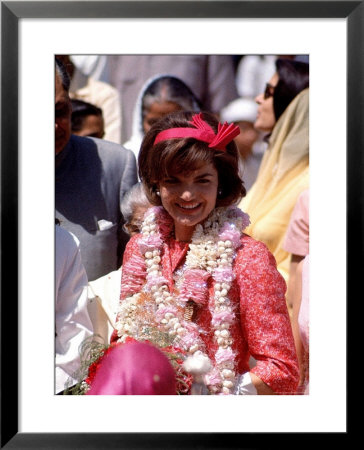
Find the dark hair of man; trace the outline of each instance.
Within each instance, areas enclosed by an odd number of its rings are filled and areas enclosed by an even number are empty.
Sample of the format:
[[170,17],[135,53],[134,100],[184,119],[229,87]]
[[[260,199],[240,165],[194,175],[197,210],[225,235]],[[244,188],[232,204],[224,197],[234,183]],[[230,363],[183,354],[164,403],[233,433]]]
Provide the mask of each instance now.
[[158,102],[169,102],[174,103],[180,106],[182,110],[191,111],[200,111],[201,107],[199,100],[191,90],[183,81],[178,78],[167,75],[166,76],[162,76],[151,83],[144,93],[142,103],[142,120],[144,120],[145,114],[153,103]]
[[62,61],[57,58],[55,58],[55,62],[56,70],[58,74],[59,75],[64,89],[68,92],[70,87],[70,77],[65,66]]
[[[142,142],[138,160],[139,175],[144,185],[146,194],[152,205],[161,205],[161,200],[157,194],[158,184],[164,179],[177,174],[187,175],[206,164],[212,164],[218,174],[219,185],[216,206],[227,206],[238,202],[246,193],[244,185],[239,175],[239,159],[237,147],[234,141],[230,142],[226,147],[226,151],[209,148],[207,143],[198,140],[191,137],[166,140],[153,145],[158,133],[167,129],[181,127],[193,127],[189,122],[195,112],[178,111],[167,115],[154,124],[144,138]],[[217,132],[218,121],[214,115],[204,112],[203,119]]]
[[309,64],[288,59],[283,58],[281,59],[277,59],[276,64],[277,71],[279,78],[279,80],[274,90],[273,101],[274,114],[277,121],[294,98],[303,90],[309,86]]
[[93,115],[102,117],[102,110],[98,107],[92,104],[76,99],[71,100],[72,110],[71,120],[72,124],[72,132],[76,132],[81,130],[83,125],[84,119],[88,116]]

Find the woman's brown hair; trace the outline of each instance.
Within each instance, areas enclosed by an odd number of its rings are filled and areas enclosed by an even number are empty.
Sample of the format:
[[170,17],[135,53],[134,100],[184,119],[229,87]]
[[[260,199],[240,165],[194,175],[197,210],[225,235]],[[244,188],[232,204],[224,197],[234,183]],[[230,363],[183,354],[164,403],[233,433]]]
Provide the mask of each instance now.
[[[161,198],[157,195],[158,185],[160,181],[176,173],[188,173],[199,168],[203,165],[211,163],[218,172],[219,187],[216,206],[227,206],[238,202],[246,193],[244,185],[239,175],[238,162],[238,152],[235,142],[231,141],[226,147],[226,151],[209,148],[208,144],[191,137],[170,139],[154,144],[155,138],[161,131],[172,128],[180,128],[193,127],[190,122],[195,112],[178,111],[164,117],[154,124],[144,138],[142,142],[138,160],[139,176],[145,187],[146,194],[150,202],[154,205],[161,205]],[[201,117],[217,132],[218,121],[213,114],[204,112]]]

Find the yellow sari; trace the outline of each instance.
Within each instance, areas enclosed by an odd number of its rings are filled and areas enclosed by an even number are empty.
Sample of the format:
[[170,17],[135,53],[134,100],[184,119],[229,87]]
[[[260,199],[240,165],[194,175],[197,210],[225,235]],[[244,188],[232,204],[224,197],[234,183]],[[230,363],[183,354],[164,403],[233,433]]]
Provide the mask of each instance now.
[[244,199],[240,202],[239,207],[250,215],[251,224],[245,231],[254,238],[265,243],[276,259],[278,269],[287,282],[289,271],[290,255],[282,247],[292,211],[300,193],[309,186],[309,89],[307,88],[297,95],[292,101],[277,122],[269,139],[269,145],[263,157],[256,180]]

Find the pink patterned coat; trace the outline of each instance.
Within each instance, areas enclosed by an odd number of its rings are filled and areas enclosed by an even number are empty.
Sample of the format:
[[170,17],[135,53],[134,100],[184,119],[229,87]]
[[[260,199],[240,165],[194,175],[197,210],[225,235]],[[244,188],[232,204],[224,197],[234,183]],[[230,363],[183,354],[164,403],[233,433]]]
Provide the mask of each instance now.
[[[244,234],[233,265],[235,279],[229,292],[229,297],[233,303],[236,319],[231,329],[233,340],[232,348],[237,354],[237,372],[241,374],[250,371],[256,375],[278,394],[294,394],[298,385],[299,375],[295,347],[285,298],[286,284],[276,267],[275,259],[264,244]],[[144,284],[146,271],[144,260],[139,250],[138,241],[141,235],[136,235],[128,242],[124,255],[121,294],[121,301],[126,297],[139,291]],[[163,276],[168,280],[170,291],[174,289],[173,274],[175,270],[182,267],[188,250],[188,244],[177,241],[171,237],[167,237],[163,245],[162,264]],[[208,355],[213,359],[217,346],[211,325],[211,314],[207,306],[198,308],[194,320],[203,331],[201,335],[206,347]],[[213,281],[211,277],[208,281],[209,296],[213,296]],[[256,360],[256,366],[249,370],[249,360],[251,356]],[[113,334],[112,341],[116,340],[117,336]]]

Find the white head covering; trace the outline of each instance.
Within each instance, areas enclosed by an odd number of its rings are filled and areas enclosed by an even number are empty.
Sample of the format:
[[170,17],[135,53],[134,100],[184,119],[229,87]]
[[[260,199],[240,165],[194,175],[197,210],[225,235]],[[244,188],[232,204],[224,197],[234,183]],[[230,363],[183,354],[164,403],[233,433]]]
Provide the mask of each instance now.
[[165,74],[158,74],[151,77],[145,82],[140,91],[137,98],[134,109],[133,113],[132,134],[129,140],[122,145],[126,148],[132,150],[135,155],[137,160],[139,154],[140,146],[144,136],[142,116],[142,103],[145,92],[152,83],[158,79],[167,75]]
[[[165,73],[157,74],[151,77],[145,82],[140,91],[137,98],[134,109],[133,115],[132,136],[128,141],[123,144],[124,147],[133,151],[138,161],[138,157],[140,148],[144,135],[142,115],[142,110],[143,100],[145,93],[151,84],[161,78],[168,77],[179,78],[176,76],[171,74]],[[199,105],[193,105],[194,109],[199,110]],[[179,80],[182,82],[184,80]]]
[[254,100],[242,98],[238,98],[230,103],[220,111],[221,120],[224,121],[231,122],[246,121],[254,123],[256,119],[257,111],[257,105]]
[[107,56],[105,55],[70,55],[70,59],[75,66],[83,75],[87,77],[91,77],[96,80],[98,80],[109,83],[108,75]]

